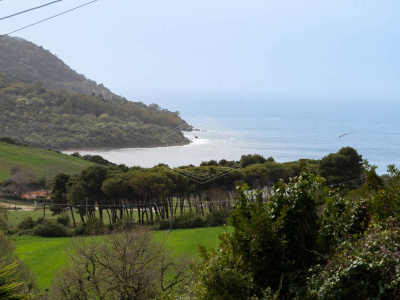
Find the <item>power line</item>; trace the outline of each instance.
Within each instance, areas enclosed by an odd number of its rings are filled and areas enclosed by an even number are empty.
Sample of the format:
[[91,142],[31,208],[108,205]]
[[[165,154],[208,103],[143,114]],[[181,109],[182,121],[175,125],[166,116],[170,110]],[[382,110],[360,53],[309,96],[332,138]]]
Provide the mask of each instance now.
[[78,9],[82,7],[98,1],[99,0],[95,0],[91,1],[81,5],[65,11],[61,13],[57,14],[42,20],[31,24],[13,31],[1,36],[0,37],[4,36],[9,35],[22,30],[28,28],[46,21],[54,18],[72,11]]
[[1,18],[0,17],[0,21],[2,20],[16,16],[30,11],[42,8],[46,6],[48,6],[55,3],[63,1],[64,0],[58,0],[56,1],[52,1],[54,2],[47,3],[43,5],[31,8],[14,14]]

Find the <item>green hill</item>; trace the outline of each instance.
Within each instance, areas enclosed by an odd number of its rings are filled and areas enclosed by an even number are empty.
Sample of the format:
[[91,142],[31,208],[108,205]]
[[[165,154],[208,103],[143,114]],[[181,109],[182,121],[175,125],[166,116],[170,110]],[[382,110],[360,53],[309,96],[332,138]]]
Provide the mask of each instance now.
[[[179,116],[179,112],[171,112],[153,104],[148,106],[140,102],[132,102],[122,99],[106,100],[99,96],[72,94],[63,90],[46,89],[40,82],[31,83],[26,81],[16,79],[0,73],[0,137],[8,136],[20,142],[43,148],[62,149],[101,148],[145,147],[162,145],[164,133],[185,123]],[[184,139],[183,134],[179,132],[168,143],[180,142]]]
[[87,95],[93,94],[97,95],[101,94],[106,99],[110,99],[119,98],[108,89],[101,84],[98,84],[94,81],[88,79],[83,75],[79,74],[68,66],[59,58],[41,47],[21,38],[6,36],[2,36],[0,40],[0,73],[2,73],[32,81],[41,81],[46,88],[57,89],[63,89],[71,93],[75,93]]
[[0,181],[10,177],[10,167],[19,166],[25,171],[32,171],[38,179],[44,177],[48,179],[53,178],[58,172],[65,172],[71,174],[79,173],[82,169],[94,164],[79,158],[75,157],[53,151],[31,147],[26,147],[0,142]]

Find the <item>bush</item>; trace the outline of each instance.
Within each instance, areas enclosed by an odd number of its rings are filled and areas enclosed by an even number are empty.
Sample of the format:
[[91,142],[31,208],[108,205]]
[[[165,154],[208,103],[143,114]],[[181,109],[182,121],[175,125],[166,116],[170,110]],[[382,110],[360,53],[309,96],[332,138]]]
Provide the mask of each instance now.
[[38,217],[40,218],[36,219],[36,222],[35,220],[36,225],[42,225],[43,223],[43,217]]
[[[178,216],[175,216],[172,220],[172,228],[175,229],[185,229],[196,228],[207,227],[207,222],[203,217],[199,216],[192,212],[188,212]],[[167,219],[161,220],[157,222],[157,220],[155,228],[158,230],[165,230],[170,229],[170,220],[169,218]]]
[[82,223],[75,228],[74,233],[77,236],[94,235],[103,234],[105,229],[103,222],[100,218],[93,218],[84,223]]
[[70,236],[68,228],[58,223],[54,223],[49,221],[47,221],[42,225],[37,225],[34,229],[33,233],[35,236],[50,237],[65,237]]
[[67,214],[63,214],[61,215],[57,218],[57,222],[67,227],[70,225],[70,218]]
[[108,225],[108,230],[112,231],[113,230],[123,230],[123,231],[127,230],[131,230],[137,227],[137,223],[135,223],[134,219],[128,216],[127,216],[122,219],[123,220],[118,220],[116,223]]
[[35,221],[29,216],[27,216],[17,224],[17,228],[21,230],[28,230],[34,228],[36,225]]
[[18,143],[15,140],[10,137],[6,136],[2,137],[0,137],[0,142],[8,143],[9,144],[15,145]]
[[177,216],[173,218],[173,224],[174,228],[179,229],[184,229],[195,228],[206,227],[206,222],[204,218],[192,212],[188,213],[186,213],[179,216]]
[[226,224],[227,224],[227,212],[220,210],[214,210],[214,211],[207,215],[206,218],[206,219],[208,226],[213,227],[222,226]]
[[309,285],[309,299],[348,299],[352,298],[359,299],[397,299],[400,292],[400,258],[398,254],[398,249],[400,241],[400,232],[397,230],[381,230],[383,231],[374,232],[367,234],[363,238],[353,242],[344,242],[338,249],[337,253],[328,263],[325,268],[318,266],[314,267],[314,275],[310,278]]

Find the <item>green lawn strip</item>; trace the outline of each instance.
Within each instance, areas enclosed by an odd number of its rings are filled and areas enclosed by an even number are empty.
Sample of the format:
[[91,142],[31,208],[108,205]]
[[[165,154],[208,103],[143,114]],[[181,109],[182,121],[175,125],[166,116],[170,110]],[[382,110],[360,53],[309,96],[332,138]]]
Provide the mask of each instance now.
[[[16,226],[22,220],[26,217],[31,216],[31,218],[35,221],[39,218],[43,218],[43,210],[27,211],[14,211],[10,210],[7,214],[8,220],[10,226]],[[45,213],[46,220],[54,219],[58,219],[58,215],[54,216],[52,216],[52,212],[50,210],[46,210],[46,215]],[[12,203],[10,207],[13,207]]]
[[[51,285],[51,281],[59,268],[65,265],[68,258],[66,250],[71,246],[72,238],[53,238],[31,237],[24,236],[20,237],[12,237],[16,245],[16,253],[30,268],[37,276],[39,288],[42,292]],[[166,245],[170,247],[178,255],[186,255],[194,259],[198,259],[198,246],[200,243],[207,248],[216,248],[219,234],[223,233],[226,230],[222,227],[213,227],[211,228],[204,228],[167,231],[160,231],[154,232],[154,238],[166,238]]]

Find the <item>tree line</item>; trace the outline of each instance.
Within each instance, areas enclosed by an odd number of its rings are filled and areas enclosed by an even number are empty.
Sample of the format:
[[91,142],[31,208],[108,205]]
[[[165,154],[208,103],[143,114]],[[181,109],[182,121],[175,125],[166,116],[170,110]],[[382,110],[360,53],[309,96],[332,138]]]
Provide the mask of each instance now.
[[[52,204],[51,209],[55,215],[66,211],[71,213],[72,220],[76,226],[76,217],[82,222],[98,217],[111,223],[115,223],[126,217],[135,219],[140,223],[152,223],[156,220],[165,220],[189,211],[202,217],[215,211],[229,212],[235,203],[235,189],[237,185],[246,182],[251,189],[263,190],[263,196],[265,200],[270,196],[272,187],[281,179],[285,182],[300,174],[302,170],[323,173],[332,165],[324,162],[333,160],[336,164],[350,164],[351,173],[333,174],[330,183],[335,184],[337,180],[345,181],[359,178],[362,172],[361,156],[353,148],[343,148],[338,153],[330,155],[320,161],[314,160],[303,160],[287,163],[277,163],[271,158],[266,159],[259,155],[246,155],[242,156],[241,162],[244,167],[237,169],[231,169],[227,167],[238,162],[222,160],[218,163],[214,161],[204,162],[199,167],[189,166],[172,169],[162,164],[149,169],[137,167],[128,168],[124,165],[106,167],[98,165],[88,167],[79,174],[71,175],[61,173],[54,177],[51,195]],[[207,176],[214,179],[204,183],[184,174],[194,174],[198,177]],[[354,160],[358,166],[358,170],[354,171],[353,164]],[[78,212],[75,218],[74,211]]]

